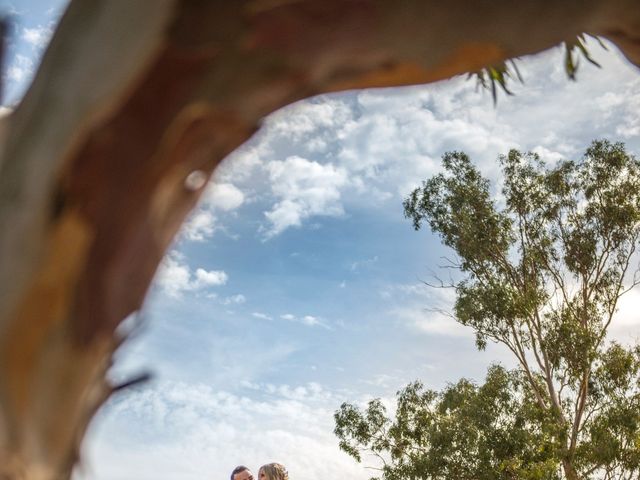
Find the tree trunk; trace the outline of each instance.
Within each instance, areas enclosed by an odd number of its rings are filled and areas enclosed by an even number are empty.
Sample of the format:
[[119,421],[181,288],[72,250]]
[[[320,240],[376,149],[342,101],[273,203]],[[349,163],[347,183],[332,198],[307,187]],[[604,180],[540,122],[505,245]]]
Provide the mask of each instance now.
[[562,465],[565,476],[567,480],[579,480],[580,478],[572,462],[568,459],[563,459],[562,461]]
[[139,308],[157,266],[176,231],[202,192],[184,183],[187,176],[197,169],[208,177],[221,160],[253,134],[262,117],[280,107],[313,94],[355,88],[409,85],[435,81],[551,47],[584,31],[605,36],[618,44],[632,61],[640,62],[640,11],[635,0],[567,0],[476,1],[378,0],[263,0],[245,1],[165,0],[94,1],[72,0],[25,98],[5,122],[6,130],[0,150],[0,307],[0,478],[38,480],[67,479],[77,459],[79,443],[90,419],[112,390],[103,376],[120,341],[115,335],[116,326]]

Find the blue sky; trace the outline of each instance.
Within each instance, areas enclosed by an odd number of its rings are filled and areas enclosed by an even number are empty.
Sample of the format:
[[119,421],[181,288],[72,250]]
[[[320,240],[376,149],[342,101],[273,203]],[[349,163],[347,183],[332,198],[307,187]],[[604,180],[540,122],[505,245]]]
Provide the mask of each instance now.
[[[558,49],[519,61],[526,84],[513,86],[515,97],[501,96],[495,109],[490,95],[461,78],[426,87],[355,92],[314,98],[286,108],[265,119],[261,132],[223,162],[203,199],[163,262],[143,312],[144,326],[119,353],[111,376],[122,380],[145,369],[154,372],[153,383],[113,399],[98,416],[89,433],[78,479],[168,479],[225,478],[236,463],[245,463],[253,467],[276,459],[288,465],[293,478],[368,478],[369,473],[339,451],[332,433],[332,412],[344,401],[363,402],[376,395],[390,401],[396,390],[417,377],[436,389],[463,376],[481,381],[487,365],[495,360],[510,365],[509,355],[495,345],[477,353],[471,332],[434,310],[448,310],[453,294],[424,286],[449,254],[428,231],[414,232],[402,215],[402,199],[412,188],[439,170],[439,157],[452,148],[468,152],[487,176],[497,178],[496,156],[513,148],[538,151],[549,163],[565,157],[579,157],[593,137],[624,141],[633,153],[640,153],[640,75],[611,47],[607,52],[594,43],[591,51],[604,68],[584,64],[575,83],[566,79]],[[8,88],[3,104],[10,108],[25,90],[64,2],[44,0],[3,4],[14,12],[15,27],[3,76]],[[639,293],[633,290],[625,300],[611,334],[625,340],[634,337]]]

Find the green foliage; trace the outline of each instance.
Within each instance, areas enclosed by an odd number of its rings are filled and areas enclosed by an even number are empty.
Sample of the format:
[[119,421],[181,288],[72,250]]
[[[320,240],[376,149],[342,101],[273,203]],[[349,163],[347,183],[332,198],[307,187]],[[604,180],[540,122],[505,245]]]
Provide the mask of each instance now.
[[477,86],[491,91],[494,104],[497,105],[497,85],[508,95],[514,95],[507,86],[509,80],[517,79],[521,83],[525,83],[519,71],[515,60],[511,59],[494,66],[489,66],[478,71],[469,73],[468,78],[476,78]]
[[380,402],[370,404],[365,413],[346,403],[336,415],[336,431],[343,449],[359,460],[362,450],[378,455],[384,463],[383,480],[447,478],[637,478],[640,474],[640,348],[629,349],[605,339],[620,297],[639,282],[631,262],[640,236],[640,163],[620,144],[594,140],[580,161],[565,160],[549,167],[535,154],[512,150],[500,159],[504,180],[499,204],[493,199],[489,184],[463,152],[448,152],[443,157],[444,172],[424,182],[404,202],[405,214],[419,230],[425,223],[456,253],[462,278],[456,285],[455,319],[474,330],[480,350],[490,341],[506,345],[520,366],[511,372],[492,366],[483,386],[463,380],[441,392],[426,391],[416,383],[399,393],[397,414],[392,422]]
[[[565,71],[571,80],[576,80],[576,75],[579,65],[579,56],[581,55],[590,63],[600,68],[601,67],[591,56],[586,46],[586,34],[579,34],[573,41],[564,43],[565,55]],[[601,47],[606,50],[606,47],[602,41],[597,37],[591,37],[597,40]]]
[[558,448],[549,432],[548,422],[526,393],[528,386],[519,371],[508,371],[495,364],[489,369],[485,384],[478,386],[464,379],[440,392],[425,389],[419,382],[410,384],[398,394],[395,419],[375,427],[366,421],[371,412],[387,414],[378,400],[371,401],[364,411],[345,403],[336,414],[336,433],[341,440],[341,448],[360,460],[361,449],[385,459],[386,463],[382,468],[383,478],[387,480],[426,479],[513,479],[560,479],[554,453]]
[[[511,59],[504,62],[491,66],[482,69],[468,74],[468,78],[475,78],[477,86],[491,91],[494,105],[497,105],[497,95],[499,86],[507,95],[513,95],[508,86],[510,81],[517,80],[521,83],[525,83],[516,63],[516,59]],[[587,34],[579,34],[571,41],[563,42],[564,54],[564,67],[568,78],[575,81],[580,62],[581,56],[590,63],[600,68],[600,64],[595,61],[591,55],[586,45],[586,40]],[[598,37],[590,36],[596,40],[603,49],[608,49]]]

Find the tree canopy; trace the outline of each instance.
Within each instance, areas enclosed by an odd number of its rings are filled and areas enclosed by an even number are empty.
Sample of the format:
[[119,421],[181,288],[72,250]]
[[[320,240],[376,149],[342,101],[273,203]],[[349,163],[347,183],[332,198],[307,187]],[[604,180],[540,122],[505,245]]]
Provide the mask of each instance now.
[[336,431],[342,449],[359,460],[362,450],[378,455],[385,463],[382,471],[384,480],[447,478],[636,478],[640,472],[640,350],[607,341],[607,332],[615,315],[620,297],[639,283],[634,258],[640,232],[640,162],[627,152],[623,144],[594,140],[580,161],[564,160],[548,167],[538,155],[514,150],[499,158],[504,178],[500,196],[493,198],[489,180],[483,177],[464,152],[450,152],[443,156],[444,172],[424,182],[404,202],[405,214],[419,230],[425,222],[458,255],[455,265],[463,278],[451,286],[456,289],[455,320],[474,329],[477,347],[483,350],[489,340],[508,347],[519,367],[511,372],[497,366],[490,367],[485,384],[478,386],[464,379],[440,392],[424,390],[418,382],[399,392],[395,420],[391,421],[381,403],[372,401],[364,411],[345,403],[336,414]]

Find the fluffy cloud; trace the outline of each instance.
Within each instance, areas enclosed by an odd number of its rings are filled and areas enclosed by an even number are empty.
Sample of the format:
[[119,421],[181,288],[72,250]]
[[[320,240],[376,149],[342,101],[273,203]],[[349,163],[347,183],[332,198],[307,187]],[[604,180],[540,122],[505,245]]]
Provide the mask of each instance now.
[[341,188],[347,184],[347,172],[343,169],[330,164],[325,165],[296,156],[292,156],[283,161],[272,161],[267,166],[273,194],[280,200],[265,215],[270,224],[265,233],[267,238],[277,235],[286,229],[293,226],[300,226],[305,219],[315,215],[332,216],[339,216],[345,213],[341,202]]
[[322,150],[326,143],[321,137],[324,130],[330,137],[334,131],[350,121],[353,116],[353,111],[347,103],[339,98],[328,96],[321,96],[313,99],[302,101],[277,111],[266,119],[264,127],[272,137],[282,137],[290,141],[306,141],[309,135],[315,135],[315,141],[310,147],[312,151]]
[[216,286],[223,285],[227,282],[228,276],[224,271],[208,271],[201,268],[198,268],[195,273],[195,279],[192,283],[194,289],[195,289],[207,286]]
[[[306,221],[318,216],[339,216],[345,213],[345,201],[368,205],[384,203],[405,194],[427,176],[439,170],[439,156],[447,149],[464,148],[472,154],[489,150],[493,152],[505,151],[514,144],[507,127],[502,132],[485,119],[478,123],[479,112],[466,118],[451,118],[447,111],[448,105],[441,106],[433,90],[422,87],[411,90],[369,91],[333,97],[325,96],[301,102],[277,112],[266,120],[261,133],[250,147],[245,147],[232,158],[223,170],[226,178],[235,178],[229,173],[247,169],[233,169],[233,163],[247,163],[254,172],[254,177],[259,178],[261,170],[275,201],[264,213],[269,224],[263,231],[268,239],[291,227],[300,227]],[[477,95],[467,83],[460,89],[466,94]],[[491,120],[496,116],[489,109]],[[268,160],[275,157],[287,160]]]
[[21,83],[29,79],[33,73],[33,69],[34,65],[31,59],[21,54],[17,54],[9,65],[6,74],[9,81]]
[[262,159],[272,154],[270,147],[266,141],[261,141],[265,136],[266,131],[262,130],[257,133],[252,141],[239,147],[227,157],[219,166],[216,171],[216,178],[223,182],[229,182],[233,181],[240,182],[246,182],[255,176],[255,172],[261,165],[263,161]]
[[243,192],[232,183],[225,183],[211,182],[204,193],[199,207],[192,213],[183,226],[180,233],[181,238],[191,241],[202,242],[207,240],[212,237],[219,226],[218,217],[220,213],[230,212],[237,209],[244,204],[245,198]]
[[220,183],[213,182],[207,187],[207,191],[204,194],[204,203],[212,208],[227,211],[234,210],[238,208],[244,203],[245,199],[243,192],[231,183]]
[[21,37],[22,36],[23,40],[38,49],[42,49],[48,44],[53,32],[52,26],[44,26],[40,25],[33,28],[23,28]]
[[201,290],[210,287],[220,286],[226,284],[229,276],[223,271],[213,270],[209,271],[202,268],[197,268],[194,273],[184,261],[184,257],[176,252],[170,252],[163,260],[156,275],[154,282],[157,286],[161,287],[169,296],[176,298],[180,297],[185,292]]
[[216,219],[213,213],[207,210],[197,210],[191,215],[183,226],[180,235],[181,237],[191,241],[204,241],[212,236],[214,233],[216,225]]
[[340,452],[333,434],[333,412],[341,402],[334,394],[316,383],[297,386],[282,385],[246,384],[244,392],[215,391],[208,385],[168,382],[153,387],[137,390],[113,399],[100,416],[99,427],[91,429],[82,467],[76,474],[76,479],[113,480],[136,478],[141,480],[227,478],[230,471],[238,464],[246,464],[256,470],[262,464],[272,461],[280,461],[288,467],[291,477],[318,480],[328,478],[345,478],[364,479],[369,477],[365,469]]

